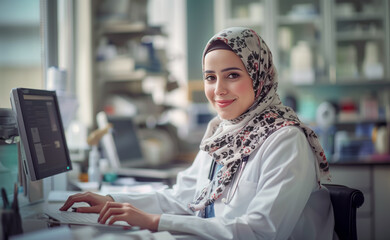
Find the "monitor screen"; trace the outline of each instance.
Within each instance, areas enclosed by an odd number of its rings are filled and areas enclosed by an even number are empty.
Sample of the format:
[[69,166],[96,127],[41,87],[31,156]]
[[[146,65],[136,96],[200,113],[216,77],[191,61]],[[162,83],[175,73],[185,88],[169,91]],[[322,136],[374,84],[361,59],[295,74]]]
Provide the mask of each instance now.
[[12,107],[15,112],[17,121],[21,144],[23,168],[32,181],[39,180],[57,174],[71,170],[72,167],[67,146],[58,103],[56,92],[54,91],[20,88],[16,88],[11,90],[11,101]]

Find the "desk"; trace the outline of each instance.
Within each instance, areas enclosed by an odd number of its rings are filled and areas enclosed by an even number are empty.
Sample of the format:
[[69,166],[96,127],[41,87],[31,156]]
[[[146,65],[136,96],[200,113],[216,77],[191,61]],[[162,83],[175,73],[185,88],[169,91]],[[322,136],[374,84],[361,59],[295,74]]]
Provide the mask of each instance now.
[[[176,239],[201,239],[194,236],[173,234],[172,236],[169,232],[159,232],[153,233],[147,230],[132,231],[122,230],[117,230],[111,231],[104,227],[100,228],[84,226],[80,226],[64,224],[63,226],[66,226],[70,228],[70,232],[75,236],[74,239],[92,239],[96,240],[103,239],[113,239],[113,235],[117,239],[152,239],[161,239],[165,240]],[[46,239],[44,235],[53,230],[47,231],[46,230],[51,227],[58,227],[58,224],[51,224],[48,217],[43,213],[46,209],[51,210],[58,210],[64,203],[56,202],[41,201],[36,203],[21,206],[20,211],[22,219],[24,234],[20,236],[20,239],[29,239],[32,234],[42,233],[42,234],[38,239],[42,240],[49,239],[53,239],[53,235]],[[61,231],[59,228],[58,234],[65,235],[67,231]],[[80,233],[83,238],[76,238]],[[69,239],[60,237],[57,240],[64,239]]]

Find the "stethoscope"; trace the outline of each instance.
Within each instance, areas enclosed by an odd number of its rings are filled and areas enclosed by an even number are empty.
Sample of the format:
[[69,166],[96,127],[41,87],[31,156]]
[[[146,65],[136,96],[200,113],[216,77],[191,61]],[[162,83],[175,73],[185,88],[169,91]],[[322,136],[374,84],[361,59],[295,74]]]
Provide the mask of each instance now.
[[[242,160],[239,171],[235,175],[232,181],[233,181],[233,185],[230,189],[229,187],[226,197],[222,198],[222,200],[221,201],[226,205],[230,203],[233,197],[237,190],[239,181],[241,178],[242,173],[247,163],[249,156],[247,156],[242,159]],[[209,172],[208,179],[211,180],[212,180],[214,176],[215,170],[217,164],[214,159],[213,159]]]

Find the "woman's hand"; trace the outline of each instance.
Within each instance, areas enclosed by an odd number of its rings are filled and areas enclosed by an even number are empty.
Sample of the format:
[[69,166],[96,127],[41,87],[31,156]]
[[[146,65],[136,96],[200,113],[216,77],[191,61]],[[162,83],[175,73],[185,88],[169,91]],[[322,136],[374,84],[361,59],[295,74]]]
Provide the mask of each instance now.
[[76,211],[82,213],[99,213],[107,202],[113,202],[114,200],[109,196],[104,196],[97,194],[89,192],[84,192],[86,193],[80,193],[73,195],[70,196],[64,204],[59,210],[63,211],[67,211],[74,203],[80,202],[84,202],[88,203],[91,207],[78,207]]
[[160,219],[160,215],[156,214],[152,214],[146,213],[140,210],[132,205],[128,203],[106,202],[103,208],[100,213],[98,220],[99,223],[106,223],[110,225],[118,221],[124,221],[131,225],[138,226],[143,229],[148,229],[152,231],[158,231],[158,226]]

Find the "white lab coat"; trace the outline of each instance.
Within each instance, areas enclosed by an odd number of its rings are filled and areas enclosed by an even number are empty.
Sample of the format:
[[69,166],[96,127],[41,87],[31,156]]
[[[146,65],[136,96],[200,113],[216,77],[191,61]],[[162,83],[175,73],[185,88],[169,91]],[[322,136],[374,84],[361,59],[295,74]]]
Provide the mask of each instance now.
[[326,240],[334,238],[334,220],[333,211],[328,191],[324,187],[319,188],[316,177],[316,163],[314,155],[302,131],[294,126],[282,128],[270,136],[257,151],[252,153],[240,179],[234,179],[239,181],[238,187],[230,202],[226,205],[220,200],[226,197],[228,190],[215,202],[215,218],[201,218],[187,208],[187,204],[193,200],[208,182],[208,175],[212,159],[206,152],[200,151],[194,161],[191,167],[179,173],[176,184],[173,188],[153,193],[140,195],[130,194],[116,194],[112,195],[115,201],[122,202],[128,202],[147,212],[162,214],[158,229],[160,231],[171,231],[195,235],[207,239],[286,239],[322,239]]

